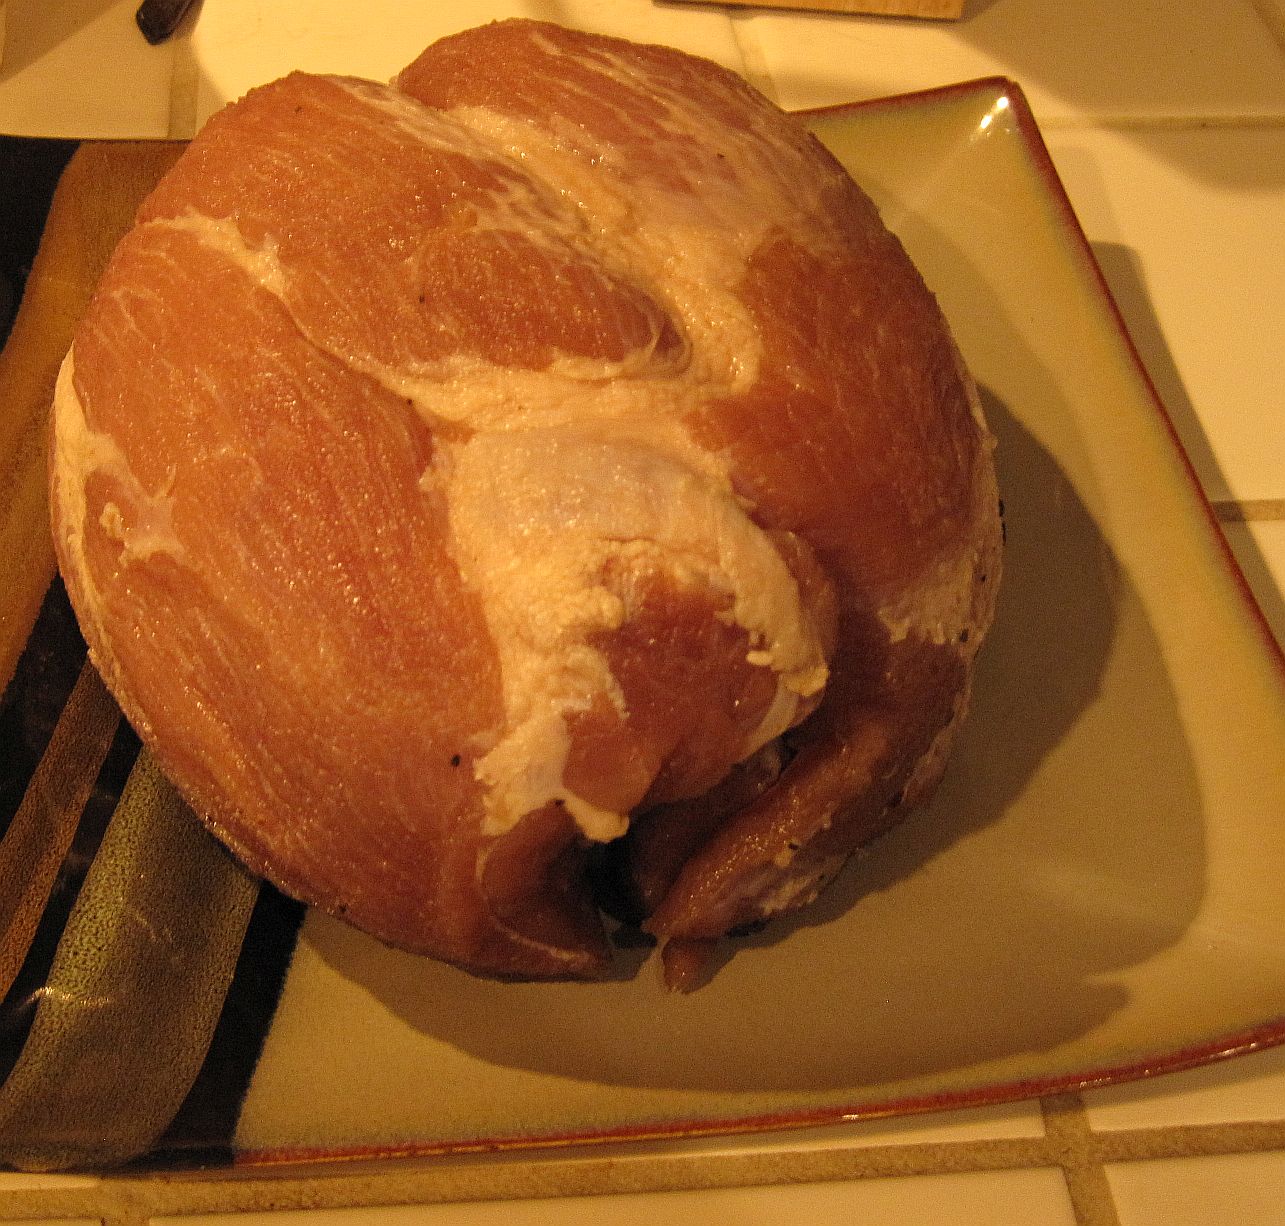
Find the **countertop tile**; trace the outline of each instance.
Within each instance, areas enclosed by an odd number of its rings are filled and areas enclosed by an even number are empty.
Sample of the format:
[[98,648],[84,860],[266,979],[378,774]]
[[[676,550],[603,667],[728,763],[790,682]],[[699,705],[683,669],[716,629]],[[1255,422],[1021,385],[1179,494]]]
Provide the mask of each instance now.
[[1285,114],[1285,62],[1267,21],[1251,0],[1189,0],[1181,5],[1162,0],[1087,0],[1074,4],[1051,4],[1041,0],[972,0],[962,21],[945,23],[755,11],[747,18],[747,35],[755,39],[784,106],[807,107],[940,85],[952,81],[997,74],[1015,77],[1025,88],[1039,117],[1074,117]]
[[1184,1125],[1202,1125],[1250,1121],[1285,1120],[1285,1047],[1266,1051],[1148,1081],[1137,1082],[1083,1093],[1083,1102],[1092,1128],[1104,1131]]
[[[196,78],[185,85],[196,93],[189,102],[200,120],[253,86],[295,69],[317,72],[336,72],[383,80],[395,74],[432,41],[470,26],[505,17],[544,17],[575,27],[674,45],[737,69],[742,67],[741,53],[726,12],[714,8],[656,5],[653,0],[463,0],[450,4],[405,5],[405,0],[364,0],[362,22],[353,23],[351,0],[311,0],[304,6],[293,0],[224,0],[204,7],[190,37],[188,70]],[[389,29],[403,31],[398,42],[388,39]]]
[[1115,130],[1046,128],[1044,133],[1051,155],[1141,355],[1211,499],[1285,497],[1285,416],[1278,401],[1285,384],[1285,346],[1280,345],[1280,322],[1285,316],[1285,127],[1216,127],[1183,130],[1132,128]]
[[609,1221],[614,1226],[653,1226],[657,1221],[669,1224],[734,1223],[738,1226],[791,1226],[802,1221],[814,1226],[847,1226],[857,1220],[864,1226],[977,1226],[1074,1226],[1075,1218],[1062,1173],[1054,1168],[1004,1172],[957,1174],[796,1185],[569,1198],[552,1201],[515,1201],[227,1215],[203,1215],[152,1219],[152,1226],[331,1226],[529,1226],[594,1226]]
[[1160,1160],[1107,1166],[1107,1176],[1121,1226],[1280,1226],[1285,1208],[1285,1152],[1271,1152]]
[[[133,19],[139,0],[65,0],[57,5],[36,1],[8,5],[4,58],[0,65],[0,131],[75,131],[84,138],[164,138],[168,133],[170,82],[174,59],[174,43],[150,47],[141,36]],[[59,82],[57,89],[50,89],[50,80]],[[86,71],[86,65],[94,65],[99,71]]]

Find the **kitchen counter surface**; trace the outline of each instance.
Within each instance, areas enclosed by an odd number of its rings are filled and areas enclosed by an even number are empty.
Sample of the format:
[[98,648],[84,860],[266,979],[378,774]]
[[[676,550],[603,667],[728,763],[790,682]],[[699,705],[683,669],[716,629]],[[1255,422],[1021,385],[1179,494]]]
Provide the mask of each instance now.
[[[1285,643],[1285,45],[1285,0],[1089,0],[1069,6],[1038,0],[969,0],[962,21],[938,22],[628,0],[532,3],[433,5],[411,42],[511,11],[678,42],[734,65],[786,108],[818,107],[999,74],[1018,81],[1132,338],[1277,642]],[[147,1220],[246,1226],[400,1226],[404,1223],[775,1222],[1078,1226],[1278,1226],[1285,1214],[1285,1047],[1153,1079],[969,1110],[780,1133],[749,1141],[712,1139],[604,1147],[541,1156],[465,1157],[236,1175],[194,1171],[93,1176],[0,1173],[0,1219],[82,1221],[128,1226]],[[34,35],[22,0],[9,0],[7,57],[0,73],[0,131],[23,131],[49,94],[47,70],[61,55],[72,65],[89,40],[141,65],[137,89],[94,84],[91,97],[62,97],[64,135],[177,138],[223,101],[294,61],[304,67],[384,74],[406,57],[379,36],[381,3],[361,30],[350,29],[341,3],[297,4],[289,39],[261,34],[289,5],[208,0],[172,43],[150,49],[128,29],[132,4],[97,3],[89,20]]]

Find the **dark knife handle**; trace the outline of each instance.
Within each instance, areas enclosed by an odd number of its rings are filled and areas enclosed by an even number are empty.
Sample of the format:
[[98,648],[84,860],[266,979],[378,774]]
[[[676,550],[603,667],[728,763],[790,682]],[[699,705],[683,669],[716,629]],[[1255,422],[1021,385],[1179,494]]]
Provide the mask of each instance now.
[[150,44],[157,45],[172,36],[186,13],[193,4],[193,0],[144,0],[136,12],[136,23],[146,39]]

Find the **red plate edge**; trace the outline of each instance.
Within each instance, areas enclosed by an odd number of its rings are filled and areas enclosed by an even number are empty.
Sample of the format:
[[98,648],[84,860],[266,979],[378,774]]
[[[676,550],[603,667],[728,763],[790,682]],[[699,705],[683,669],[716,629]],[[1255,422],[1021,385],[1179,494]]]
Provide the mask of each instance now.
[[1110,1065],[1078,1073],[1005,1082],[954,1091],[744,1117],[668,1121],[609,1129],[441,1142],[411,1142],[395,1145],[322,1148],[290,1147],[237,1151],[230,1162],[234,1170],[249,1173],[261,1168],[305,1167],[451,1156],[482,1155],[577,1148],[588,1151],[601,1146],[666,1140],[677,1141],[722,1136],[744,1136],[993,1106],[1121,1084],[1200,1067],[1285,1044],[1285,1017],[1238,1034],[1133,1063]]

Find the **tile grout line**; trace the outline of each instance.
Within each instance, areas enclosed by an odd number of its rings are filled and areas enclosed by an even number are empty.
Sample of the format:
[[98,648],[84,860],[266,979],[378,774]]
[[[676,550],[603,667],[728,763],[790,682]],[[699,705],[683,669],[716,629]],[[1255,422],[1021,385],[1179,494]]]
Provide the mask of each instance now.
[[130,1226],[149,1217],[203,1213],[369,1207],[394,1204],[456,1203],[801,1184],[956,1173],[1019,1170],[1057,1165],[1043,1137],[741,1154],[581,1158],[549,1164],[482,1165],[457,1167],[416,1164],[414,1169],[296,1175],[238,1176],[235,1170],[213,1175],[168,1172],[157,1178],[143,1174],[108,1177],[92,1188],[0,1195],[0,1221],[33,1216],[100,1217],[107,1226]]
[[775,104],[780,105],[780,97],[761,42],[755,32],[754,15],[751,11],[741,10],[727,13],[734,42],[741,57],[743,74],[749,82]]
[[1062,1170],[1078,1226],[1121,1226],[1104,1166],[1096,1151],[1095,1136],[1090,1126],[1081,1096],[1077,1092],[1045,1096],[1040,1102],[1047,1140]]
[[1105,1169],[1110,1163],[1285,1150],[1285,1120],[1094,1131],[1079,1094],[1047,1095],[1040,1103],[1045,1129],[1042,1137],[860,1146],[845,1149],[726,1155],[586,1157],[548,1164],[447,1166],[416,1163],[413,1169],[333,1170],[323,1174],[147,1173],[108,1175],[89,1188],[0,1190],[0,1221],[39,1217],[87,1217],[101,1220],[105,1226],[137,1226],[156,1216],[329,1208],[364,1208],[394,1204],[457,1203],[812,1183],[1061,1167],[1079,1226],[1120,1226]]
[[1238,523],[1265,522],[1285,520],[1285,498],[1278,499],[1239,499],[1215,500],[1211,503],[1217,520],[1221,523]]
[[1037,111],[1036,118],[1042,131],[1074,131],[1100,129],[1130,131],[1140,130],[1164,132],[1250,130],[1274,131],[1285,129],[1285,113],[1255,114],[1222,114],[1218,113],[1138,115],[1104,113],[1100,114],[1042,114]]
[[190,34],[182,34],[175,41],[172,54],[167,139],[174,140],[191,139],[196,130],[197,107],[200,77],[200,67],[192,46]]
[[1222,1156],[1247,1153],[1285,1151],[1285,1120],[1265,1121],[1239,1121],[1235,1123],[1163,1126],[1114,1131],[1098,1131],[1093,1134],[1096,1155],[1103,1164],[1189,1157]]

